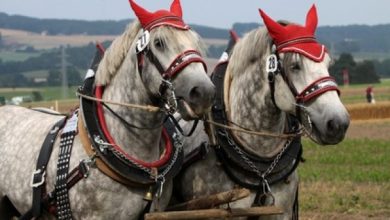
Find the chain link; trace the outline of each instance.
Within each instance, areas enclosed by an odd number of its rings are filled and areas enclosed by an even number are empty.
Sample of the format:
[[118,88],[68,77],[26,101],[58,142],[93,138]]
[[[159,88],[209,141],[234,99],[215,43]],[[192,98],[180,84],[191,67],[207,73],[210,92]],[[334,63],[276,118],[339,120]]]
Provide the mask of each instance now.
[[280,151],[267,169],[263,172],[260,171],[250,158],[247,157],[241,148],[236,145],[236,144],[231,138],[226,131],[226,130],[222,131],[219,131],[219,134],[226,137],[228,142],[244,161],[251,169],[259,177],[263,180],[265,180],[265,177],[269,175],[274,169],[277,165],[281,158],[283,154],[291,143],[293,139],[288,139],[283,147]]
[[114,148],[109,148],[113,153],[122,159],[127,163],[135,166],[149,175],[151,179],[161,180],[165,179],[165,177],[170,171],[176,162],[177,159],[179,154],[182,150],[183,143],[182,138],[179,134],[175,133],[174,133],[173,137],[174,141],[174,147],[179,149],[175,151],[171,161],[161,174],[155,175],[151,169],[140,164],[135,161],[131,160],[124,155],[124,154]]

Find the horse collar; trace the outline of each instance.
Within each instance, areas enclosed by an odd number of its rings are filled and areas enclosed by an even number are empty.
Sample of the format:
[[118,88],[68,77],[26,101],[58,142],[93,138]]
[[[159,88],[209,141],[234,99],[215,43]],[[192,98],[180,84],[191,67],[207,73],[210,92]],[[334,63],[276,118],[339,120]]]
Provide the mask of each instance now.
[[[128,185],[145,186],[155,184],[169,178],[171,178],[177,174],[182,164],[183,158],[181,135],[178,133],[170,119],[165,121],[162,136],[166,143],[166,149],[162,158],[152,163],[143,162],[132,157],[125,152],[116,145],[109,133],[104,121],[103,111],[101,103],[81,98],[80,99],[80,112],[82,124],[79,129],[81,131],[85,130],[86,137],[82,138],[84,147],[93,147],[86,152],[91,156],[93,155],[101,161],[100,164],[104,163],[104,167],[98,164],[98,168],[105,173],[109,170],[120,178],[112,177],[113,179]],[[93,95],[94,74],[90,74],[90,77],[86,78],[83,85],[79,90],[80,94]],[[103,91],[102,87],[97,86],[95,90],[98,97],[101,97]],[[91,72],[96,72],[97,65],[92,65]],[[95,62],[100,62],[100,58],[96,58],[99,54],[97,53],[95,57]]]

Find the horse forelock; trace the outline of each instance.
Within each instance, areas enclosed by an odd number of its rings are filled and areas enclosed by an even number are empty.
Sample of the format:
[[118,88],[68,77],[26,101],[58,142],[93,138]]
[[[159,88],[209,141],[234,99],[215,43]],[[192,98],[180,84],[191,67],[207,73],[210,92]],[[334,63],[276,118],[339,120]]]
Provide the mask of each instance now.
[[[243,96],[247,96],[249,93],[256,94],[262,93],[257,97],[263,97],[268,90],[263,86],[267,77],[265,69],[265,63],[266,57],[270,54],[272,43],[272,41],[266,29],[262,27],[252,31],[247,34],[235,45],[229,62],[228,71],[232,79],[234,79],[237,85],[241,84],[241,86],[233,87],[231,89],[232,99],[239,99]],[[259,104],[261,105],[265,104],[263,99],[261,99]],[[256,82],[254,83],[248,83],[250,82]]]
[[205,53],[205,46],[203,42],[200,38],[198,34],[190,29],[188,30],[183,30],[168,26],[160,26],[160,27],[152,30],[150,38],[151,45],[152,47],[156,46],[152,43],[158,40],[164,42],[163,46],[169,45],[169,48],[163,48],[165,49],[169,49],[178,53],[184,52],[180,46],[183,44],[189,45],[192,49],[199,51],[204,57]]
[[229,68],[233,71],[230,73],[233,77],[238,74],[242,74],[246,70],[249,65],[258,64],[264,66],[265,62],[265,56],[269,54],[272,43],[272,41],[268,34],[267,30],[264,28],[259,28],[254,30],[253,30],[245,35],[235,46],[232,53],[231,57],[229,61]]
[[140,22],[135,21],[126,28],[125,32],[114,40],[106,51],[103,58],[100,63],[96,75],[96,84],[105,85],[109,84],[111,80],[116,74],[128,53],[131,46],[136,39],[137,35],[141,28]]

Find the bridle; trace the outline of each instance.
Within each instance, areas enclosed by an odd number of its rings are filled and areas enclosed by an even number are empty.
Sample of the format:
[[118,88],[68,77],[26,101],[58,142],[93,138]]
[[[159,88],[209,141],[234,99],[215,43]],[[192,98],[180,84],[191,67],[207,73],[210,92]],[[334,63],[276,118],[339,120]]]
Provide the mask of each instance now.
[[[137,41],[136,48],[138,67],[138,73],[142,76],[144,65],[144,60],[146,56],[155,66],[160,73],[163,79],[159,89],[159,95],[160,101],[163,105],[163,109],[168,116],[171,116],[177,109],[177,102],[173,86],[171,82],[185,67],[195,62],[202,63],[205,70],[207,73],[207,67],[199,52],[195,50],[188,50],[178,55],[170,64],[166,70],[159,60],[154,54],[149,46],[150,38],[149,30],[143,30],[143,33]],[[163,154],[159,160],[150,163],[139,160],[129,155],[116,145],[114,140],[109,133],[105,122],[103,108],[103,104],[107,109],[107,106],[98,101],[96,103],[97,113],[103,132],[111,145],[115,149],[122,155],[129,160],[137,163],[149,168],[152,167],[160,167],[168,161],[172,150],[172,146],[168,144]],[[104,89],[104,87],[97,85],[95,89],[95,95],[98,100],[102,100]],[[167,141],[168,139],[167,133],[163,130],[162,136]],[[118,115],[114,114],[117,117],[122,121],[126,121]],[[167,98],[164,98],[165,94],[169,94]],[[173,119],[173,116],[169,118]],[[176,128],[177,124],[175,124]]]
[[150,48],[149,44],[150,42],[150,33],[151,29],[145,29],[139,38],[136,45],[137,60],[138,66],[138,71],[141,76],[143,71],[145,57],[147,57],[151,63],[153,63],[159,72],[163,79],[159,87],[159,97],[163,99],[168,90],[170,91],[170,97],[166,98],[164,107],[169,114],[173,114],[177,108],[177,104],[173,86],[171,81],[181,72],[184,68],[193,63],[201,63],[203,66],[206,73],[207,71],[207,66],[201,55],[199,51],[193,50],[187,50],[180,54],[176,56],[168,67],[165,69],[159,60]]
[[[289,87],[291,91],[295,98],[296,104],[296,116],[298,117],[302,109],[307,103],[311,101],[315,98],[329,91],[336,91],[340,96],[340,91],[334,78],[330,76],[321,77],[317,79],[313,82],[307,86],[299,93],[296,88],[292,82],[289,79],[287,75],[283,69],[281,63],[278,53],[273,49],[272,55],[269,55],[266,61],[266,70],[268,73],[268,79],[271,92],[271,96],[273,104],[277,107],[275,100],[275,79],[276,75],[280,74],[285,82]],[[307,114],[304,108],[304,114]],[[308,115],[305,116],[309,117]]]

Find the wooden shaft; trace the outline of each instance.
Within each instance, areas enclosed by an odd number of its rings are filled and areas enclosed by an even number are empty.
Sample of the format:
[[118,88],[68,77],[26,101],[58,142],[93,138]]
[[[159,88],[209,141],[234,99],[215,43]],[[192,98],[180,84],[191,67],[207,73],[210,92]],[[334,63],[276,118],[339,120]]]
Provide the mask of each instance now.
[[242,188],[243,189],[234,189],[230,191],[220,193],[208,196],[201,197],[197,199],[191,200],[187,202],[175,205],[167,208],[168,211],[174,210],[179,211],[183,210],[187,210],[206,209],[213,208],[222,204],[227,204],[225,203],[233,202],[246,197],[250,195],[250,190]]
[[278,215],[283,213],[282,209],[278,207],[274,206],[264,206],[260,207],[243,208],[225,209],[207,209],[203,210],[181,211],[161,212],[151,213],[145,214],[145,220],[176,220],[180,219],[183,220],[196,219],[219,218],[241,217],[252,216]]

